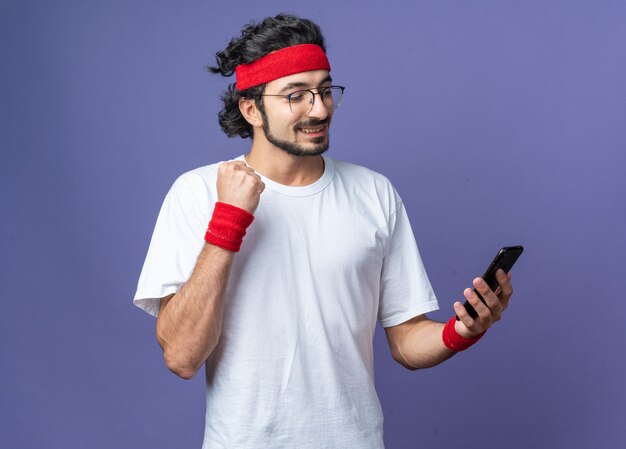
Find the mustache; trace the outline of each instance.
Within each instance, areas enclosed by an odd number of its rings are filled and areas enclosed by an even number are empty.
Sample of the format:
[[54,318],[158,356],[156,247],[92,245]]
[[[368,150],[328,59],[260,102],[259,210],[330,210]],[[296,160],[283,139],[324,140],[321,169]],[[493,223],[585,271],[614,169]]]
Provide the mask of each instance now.
[[305,127],[314,127],[328,124],[330,119],[326,118],[321,120],[319,119],[311,119],[305,122],[301,122],[296,125],[296,128]]

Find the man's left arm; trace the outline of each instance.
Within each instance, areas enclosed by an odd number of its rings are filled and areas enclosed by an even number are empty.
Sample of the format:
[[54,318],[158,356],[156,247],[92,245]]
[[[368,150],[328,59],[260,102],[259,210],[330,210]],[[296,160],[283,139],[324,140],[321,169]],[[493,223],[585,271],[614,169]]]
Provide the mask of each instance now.
[[[394,360],[411,370],[432,367],[452,357],[457,351],[451,350],[444,342],[443,338],[445,323],[441,323],[430,320],[424,315],[420,315],[405,322],[385,329]],[[472,339],[480,336],[499,320],[507,306],[513,291],[510,280],[511,274],[505,274],[501,269],[496,274],[499,286],[494,293],[481,277],[474,279],[473,284],[487,304],[483,303],[473,289],[467,288],[464,292],[464,296],[474,308],[478,315],[475,319],[468,314],[462,303],[458,301],[454,303],[454,311],[460,320],[455,321],[452,329],[448,328],[445,332],[452,332],[456,334],[453,338],[471,343]]]

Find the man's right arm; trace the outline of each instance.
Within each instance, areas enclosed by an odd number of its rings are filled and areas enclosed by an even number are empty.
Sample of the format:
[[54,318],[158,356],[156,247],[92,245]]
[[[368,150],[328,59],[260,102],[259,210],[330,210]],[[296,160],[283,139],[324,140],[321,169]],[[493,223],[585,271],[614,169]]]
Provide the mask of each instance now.
[[[176,374],[185,379],[191,379],[209,356],[217,345],[221,334],[224,309],[224,297],[235,253],[217,246],[206,243],[202,250],[190,277],[177,293],[161,299],[156,326],[157,339],[164,352],[164,357],[167,367]],[[236,206],[252,214],[256,210],[264,185],[259,176],[242,162],[230,162],[219,165],[217,179],[218,201]]]
[[185,379],[191,379],[206,360],[217,344],[221,334],[224,305],[224,295],[235,253],[209,244],[205,244],[190,278],[176,294],[161,299],[156,326],[157,339],[163,350],[165,363],[172,372]]

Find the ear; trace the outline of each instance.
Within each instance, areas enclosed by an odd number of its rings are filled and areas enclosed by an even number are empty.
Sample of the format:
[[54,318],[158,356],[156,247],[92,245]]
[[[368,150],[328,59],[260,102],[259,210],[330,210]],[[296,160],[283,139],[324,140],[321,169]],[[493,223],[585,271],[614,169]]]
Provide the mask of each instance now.
[[255,99],[244,98],[240,98],[238,106],[241,113],[244,118],[251,126],[256,127],[261,127],[263,124],[262,116],[256,105]]

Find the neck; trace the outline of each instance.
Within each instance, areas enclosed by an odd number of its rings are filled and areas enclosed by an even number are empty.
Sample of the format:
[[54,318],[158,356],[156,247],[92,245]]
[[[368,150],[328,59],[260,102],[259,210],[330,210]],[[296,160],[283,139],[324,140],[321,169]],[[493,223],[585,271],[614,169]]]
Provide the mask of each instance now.
[[322,156],[293,156],[272,145],[263,145],[255,141],[250,151],[246,156],[247,163],[258,173],[278,183],[289,186],[304,186],[312,184],[320,178],[324,172],[324,162]]

